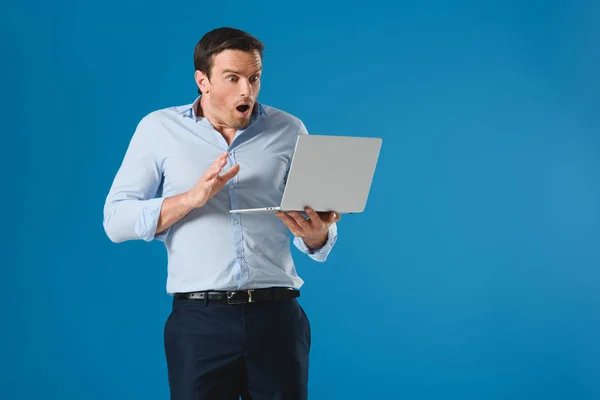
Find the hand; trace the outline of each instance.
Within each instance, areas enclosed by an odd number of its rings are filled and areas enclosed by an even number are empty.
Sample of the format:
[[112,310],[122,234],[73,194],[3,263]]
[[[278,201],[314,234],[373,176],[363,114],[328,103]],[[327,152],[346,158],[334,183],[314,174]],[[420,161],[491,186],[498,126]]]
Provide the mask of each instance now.
[[312,208],[306,208],[305,211],[309,218],[307,221],[300,213],[293,211],[287,213],[281,212],[275,213],[291,231],[296,236],[302,238],[305,243],[312,251],[320,248],[327,242],[329,226],[341,219],[340,215],[335,212],[316,213]]
[[211,166],[202,176],[192,189],[187,192],[186,193],[190,206],[197,208],[201,207],[220,190],[224,187],[224,185],[238,173],[240,168],[238,164],[234,165],[227,171],[223,175],[219,175],[227,161],[228,152],[224,152],[215,160]]

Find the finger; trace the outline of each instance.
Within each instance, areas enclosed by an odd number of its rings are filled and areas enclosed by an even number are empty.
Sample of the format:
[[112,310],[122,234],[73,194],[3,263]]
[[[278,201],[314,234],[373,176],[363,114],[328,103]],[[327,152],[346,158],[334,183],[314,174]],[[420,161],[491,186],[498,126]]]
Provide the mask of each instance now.
[[341,217],[339,213],[335,212],[324,212],[322,213],[317,213],[325,223],[327,223],[331,224],[340,220]]
[[226,159],[229,155],[229,154],[227,151],[222,153],[214,160],[213,164],[214,164],[222,160]]
[[209,181],[214,182],[210,186],[211,190],[218,191],[222,189],[228,181],[234,177],[239,171],[240,167],[236,164],[227,171],[222,175],[217,175]]
[[235,164],[227,171],[220,176],[218,179],[224,183],[229,181],[231,179],[239,172],[240,168],[239,164]]
[[216,185],[218,181],[218,176],[216,176],[212,178],[205,181],[204,184],[205,188],[210,189]]
[[294,219],[298,225],[300,227],[304,230],[310,230],[311,226],[311,222],[307,221],[301,214],[295,211],[292,211],[288,213],[290,217]]
[[225,165],[226,165],[228,154],[228,152],[225,152],[215,159],[209,168],[210,169],[212,169],[222,167]]
[[319,217],[319,214],[313,209],[309,207],[306,207],[304,211],[306,212],[306,213],[311,219]]
[[213,170],[211,167],[211,169],[207,171],[203,177],[204,180],[206,181],[214,179],[216,179],[221,171],[223,170],[220,168]]
[[216,163],[212,165],[211,166],[204,174],[204,179],[211,179],[220,174],[223,169],[223,167],[227,164],[227,160],[222,160],[218,163]]
[[341,217],[342,216],[335,212],[332,212],[329,217],[329,222],[332,223],[338,222],[341,218]]
[[205,180],[209,180],[213,178],[219,174],[222,170],[222,168],[226,165],[227,161],[226,159],[220,159],[222,160],[218,160],[214,162],[212,166],[205,172],[204,178]]
[[305,210],[306,214],[309,216],[310,220],[310,224],[314,227],[320,229],[322,228],[323,222],[321,217],[319,213],[318,213],[313,209],[309,207],[306,207]]
[[285,213],[283,212],[279,212],[275,214],[275,215],[282,220],[282,221],[290,230],[294,235],[298,235],[298,234],[301,230],[300,226],[297,223],[294,219]]

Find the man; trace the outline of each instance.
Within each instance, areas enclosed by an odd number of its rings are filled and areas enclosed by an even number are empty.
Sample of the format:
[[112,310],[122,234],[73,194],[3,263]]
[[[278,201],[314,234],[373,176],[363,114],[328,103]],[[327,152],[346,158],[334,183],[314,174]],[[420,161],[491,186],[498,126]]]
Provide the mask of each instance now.
[[199,96],[192,104],[158,110],[147,115],[138,124],[106,200],[104,212],[104,229],[113,242],[139,239],[147,241],[158,240],[164,242],[168,253],[167,293],[174,295],[173,308],[165,324],[165,348],[171,397],[178,400],[191,399],[303,399],[307,399],[308,360],[311,338],[309,321],[296,299],[303,282],[296,272],[291,255],[290,230],[295,247],[316,261],[324,262],[337,240],[337,213],[316,214],[312,209],[304,209],[306,217],[297,212],[270,214],[229,214],[230,209],[261,207],[278,204],[281,199],[297,136],[308,133],[299,118],[257,101],[262,71],[263,44],[247,33],[233,28],[220,28],[208,32],[197,44],[194,55],[195,75]]

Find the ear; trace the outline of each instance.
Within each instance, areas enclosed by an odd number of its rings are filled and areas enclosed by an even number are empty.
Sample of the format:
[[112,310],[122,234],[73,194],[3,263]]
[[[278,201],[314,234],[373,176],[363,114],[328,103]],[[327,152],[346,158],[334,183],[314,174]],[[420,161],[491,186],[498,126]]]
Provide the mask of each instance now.
[[208,78],[202,71],[196,70],[194,76],[196,83],[198,87],[201,91],[204,94],[208,93],[210,89],[210,82]]

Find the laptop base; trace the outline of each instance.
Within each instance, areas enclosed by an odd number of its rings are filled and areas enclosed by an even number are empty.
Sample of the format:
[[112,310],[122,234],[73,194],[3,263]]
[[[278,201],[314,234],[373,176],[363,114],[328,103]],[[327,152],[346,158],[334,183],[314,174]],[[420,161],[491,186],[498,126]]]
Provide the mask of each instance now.
[[275,213],[281,211],[281,207],[267,207],[263,208],[245,209],[230,210],[229,212],[232,214],[236,213],[239,214],[244,214],[265,213]]

